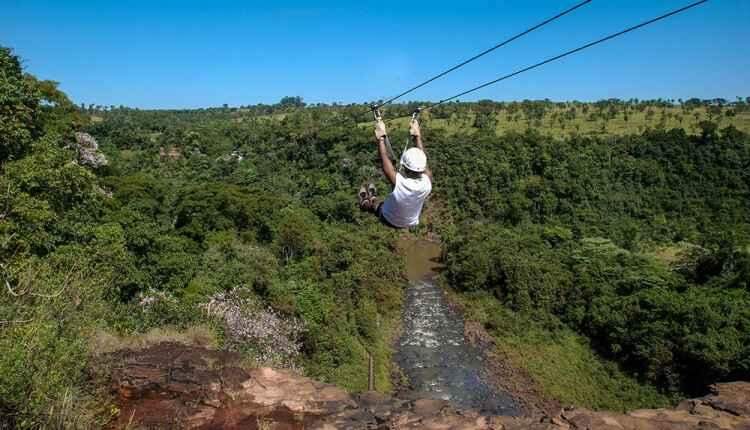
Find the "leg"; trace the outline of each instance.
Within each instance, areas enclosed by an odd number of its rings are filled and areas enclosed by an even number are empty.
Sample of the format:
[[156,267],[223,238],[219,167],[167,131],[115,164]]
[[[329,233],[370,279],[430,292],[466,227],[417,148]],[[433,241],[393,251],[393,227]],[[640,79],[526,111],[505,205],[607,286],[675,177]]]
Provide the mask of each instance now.
[[379,208],[382,203],[376,197],[376,188],[373,183],[369,183],[366,187],[364,185],[360,188],[359,193],[359,206],[361,210],[376,214],[377,214]]
[[361,210],[366,211],[372,213],[376,213],[380,203],[378,199],[374,197],[369,198],[361,199],[359,205]]

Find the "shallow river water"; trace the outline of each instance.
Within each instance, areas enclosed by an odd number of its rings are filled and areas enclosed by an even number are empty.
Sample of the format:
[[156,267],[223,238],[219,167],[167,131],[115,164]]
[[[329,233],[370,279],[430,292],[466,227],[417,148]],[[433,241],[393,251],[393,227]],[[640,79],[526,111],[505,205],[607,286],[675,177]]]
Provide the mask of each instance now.
[[487,375],[481,351],[466,341],[464,334],[464,321],[460,314],[449,305],[443,291],[433,280],[439,267],[440,245],[425,241],[415,241],[405,245],[410,285],[407,290],[404,306],[402,335],[399,340],[396,357],[397,363],[408,379],[412,390],[419,396],[447,400],[461,408],[471,408],[494,414],[519,415],[519,408],[509,395],[487,383]]

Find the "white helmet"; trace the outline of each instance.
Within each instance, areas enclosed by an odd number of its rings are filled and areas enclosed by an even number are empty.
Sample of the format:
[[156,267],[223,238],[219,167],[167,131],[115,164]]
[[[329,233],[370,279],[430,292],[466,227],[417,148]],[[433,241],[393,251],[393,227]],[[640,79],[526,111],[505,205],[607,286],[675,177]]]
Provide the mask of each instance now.
[[404,152],[401,158],[401,164],[407,169],[414,172],[424,172],[426,168],[427,161],[425,153],[420,149],[413,146]]

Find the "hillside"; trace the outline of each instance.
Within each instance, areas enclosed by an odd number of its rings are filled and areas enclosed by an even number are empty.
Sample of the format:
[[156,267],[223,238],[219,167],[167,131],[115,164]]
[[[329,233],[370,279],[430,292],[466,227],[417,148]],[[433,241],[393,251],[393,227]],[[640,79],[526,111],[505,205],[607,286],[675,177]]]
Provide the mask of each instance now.
[[[189,339],[232,354],[247,368],[266,366],[289,370],[357,393],[368,389],[368,358],[373,357],[374,390],[387,394],[396,390],[393,343],[401,325],[406,271],[396,244],[400,235],[441,239],[445,267],[439,279],[470,323],[490,339],[495,355],[527,373],[545,397],[584,408],[623,410],[671,405],[683,398],[705,395],[714,383],[750,379],[750,142],[747,101],[688,101],[675,105],[661,101],[578,103],[450,103],[422,117],[429,163],[435,174],[435,189],[420,228],[397,234],[356,208],[356,191],[365,180],[389,190],[378,167],[372,131],[362,105],[303,105],[301,99],[285,98],[280,104],[175,111],[75,106],[53,83],[25,74],[10,49],[0,50],[0,215],[0,425],[15,428],[95,428],[124,418],[108,385],[91,371],[100,355],[166,341]],[[408,131],[400,120],[391,125],[394,146],[399,151]],[[390,106],[389,118],[410,114],[416,103]]]

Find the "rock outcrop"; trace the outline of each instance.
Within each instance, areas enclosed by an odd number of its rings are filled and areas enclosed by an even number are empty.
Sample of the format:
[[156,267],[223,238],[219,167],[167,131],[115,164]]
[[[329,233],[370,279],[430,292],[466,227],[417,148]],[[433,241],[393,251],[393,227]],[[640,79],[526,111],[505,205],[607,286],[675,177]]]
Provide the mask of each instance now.
[[455,429],[551,429],[661,430],[682,429],[750,429],[750,383],[741,382],[715,385],[711,394],[703,398],[687,400],[674,409],[640,410],[624,414],[597,412],[577,408],[564,410],[556,417],[522,417],[484,416],[475,411],[457,411],[444,401],[427,399],[408,401],[373,392],[352,395],[339,388],[290,373],[266,368],[251,369],[244,367],[238,354],[173,343],[163,343],[140,351],[121,351],[109,356],[112,387],[120,412],[119,417],[111,424],[115,428],[269,429]]

